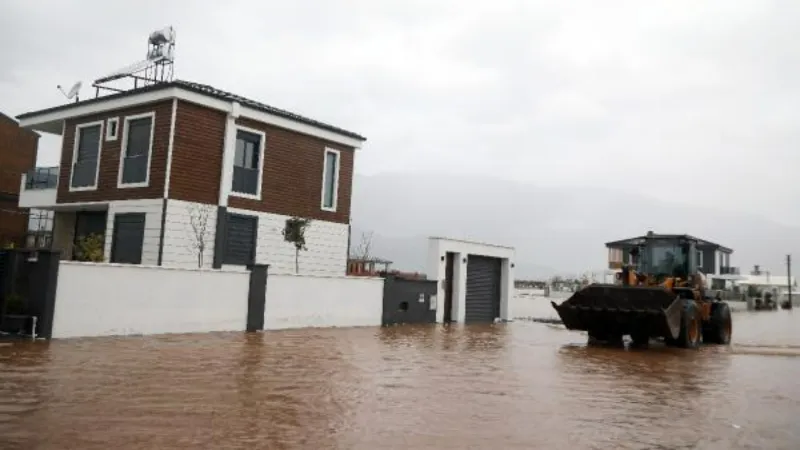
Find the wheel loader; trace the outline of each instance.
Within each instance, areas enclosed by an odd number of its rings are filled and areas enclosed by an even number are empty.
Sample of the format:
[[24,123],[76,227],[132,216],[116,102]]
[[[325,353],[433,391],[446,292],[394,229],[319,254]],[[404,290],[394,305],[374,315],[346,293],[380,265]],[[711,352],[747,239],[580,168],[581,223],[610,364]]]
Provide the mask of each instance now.
[[728,345],[731,341],[732,329],[731,309],[727,303],[706,294],[705,277],[698,271],[696,259],[697,240],[688,235],[655,235],[650,233],[629,251],[631,264],[623,265],[614,284],[591,284],[577,292],[561,304],[551,303],[567,329],[587,331],[590,343],[621,344],[624,336],[629,335],[634,346],[646,347],[651,339],[662,339],[670,347],[695,348],[704,343]]

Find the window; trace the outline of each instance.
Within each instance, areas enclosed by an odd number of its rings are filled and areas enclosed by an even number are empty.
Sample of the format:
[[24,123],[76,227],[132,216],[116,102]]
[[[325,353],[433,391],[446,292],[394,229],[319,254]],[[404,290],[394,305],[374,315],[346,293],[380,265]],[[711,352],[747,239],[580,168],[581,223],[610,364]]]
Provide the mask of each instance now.
[[113,118],[109,118],[107,122],[106,129],[106,141],[116,141],[118,137],[118,128],[119,119],[115,117]]
[[697,267],[700,269],[702,269],[703,265],[703,252],[700,250],[696,250],[696,259]]
[[259,131],[239,129],[237,133],[235,148],[233,173],[232,184],[232,194],[245,197],[260,198],[261,184],[261,180],[263,168],[263,154],[265,135]]
[[325,151],[323,176],[322,199],[321,209],[328,211],[336,211],[337,205],[340,157],[340,151],[327,148]]
[[30,209],[29,213],[28,230],[30,232],[48,232],[53,230],[54,211],[35,209]]
[[236,265],[247,265],[255,263],[257,240],[258,217],[228,213],[227,218],[225,249],[223,260],[223,264]]
[[146,213],[119,213],[114,215],[111,249],[110,262],[114,263],[135,264],[141,264],[142,260],[146,217]]
[[123,134],[123,142],[121,154],[118,187],[138,187],[147,186],[149,182],[149,167],[152,145],[154,118],[154,112],[125,118],[125,128]]
[[74,141],[73,160],[70,183],[70,190],[89,190],[96,189],[99,169],[99,161],[101,149],[102,122],[97,122],[79,125],[76,128]]

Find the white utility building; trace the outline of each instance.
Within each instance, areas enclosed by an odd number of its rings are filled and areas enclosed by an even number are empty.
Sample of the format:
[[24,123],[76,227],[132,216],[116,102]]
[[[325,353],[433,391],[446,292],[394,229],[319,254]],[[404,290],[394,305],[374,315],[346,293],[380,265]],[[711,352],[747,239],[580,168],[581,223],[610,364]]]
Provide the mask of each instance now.
[[430,237],[427,275],[429,280],[436,280],[438,284],[436,307],[436,322],[441,323],[448,322],[471,323],[490,323],[496,319],[509,320],[509,301],[514,291],[514,265],[515,249],[511,247],[439,237]]

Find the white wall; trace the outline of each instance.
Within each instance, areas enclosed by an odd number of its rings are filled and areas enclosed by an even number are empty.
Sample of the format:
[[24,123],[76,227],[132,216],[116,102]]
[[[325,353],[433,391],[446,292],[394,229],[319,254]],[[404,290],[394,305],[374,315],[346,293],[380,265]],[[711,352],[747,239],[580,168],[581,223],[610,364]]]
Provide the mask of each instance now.
[[142,265],[157,265],[160,239],[162,207],[163,207],[163,199],[144,199],[140,200],[114,201],[110,202],[108,208],[104,254],[104,261],[109,263],[111,255],[111,250],[113,238],[114,215],[118,213],[146,213],[145,226],[142,253]]
[[328,327],[377,326],[381,324],[382,314],[384,280],[380,278],[308,276],[270,273],[267,280],[267,289],[265,309],[265,330],[310,327]]
[[56,188],[46,189],[25,189],[27,174],[23,172],[21,180],[18,203],[19,208],[36,208],[43,207],[45,208],[54,206],[56,204],[57,190]]
[[443,285],[441,281],[445,279],[446,271],[446,253],[451,252],[455,253],[454,264],[453,308],[451,313],[452,319],[463,324],[465,316],[466,286],[466,265],[462,260],[470,255],[478,255],[502,259],[500,313],[500,318],[504,320],[509,319],[509,303],[514,291],[514,270],[512,266],[515,256],[515,250],[511,247],[454,239],[433,237],[429,238],[427,279],[438,280],[437,303],[437,322],[443,322],[445,297]]
[[[306,243],[308,250],[300,252],[299,263],[300,275],[341,276],[346,275],[346,269],[348,250],[348,225],[324,221],[312,220],[306,231]],[[285,241],[282,232],[289,216],[245,210],[233,208],[229,208],[228,212],[244,215],[259,216],[258,231],[258,242],[255,262],[270,265],[269,274],[295,274],[295,250],[292,244]]]
[[249,273],[191,270],[133,265],[79,263],[62,261],[59,270],[52,334],[53,338],[142,334],[222,331],[245,331],[248,305]]
[[[217,206],[177,200],[169,199],[167,203],[167,212],[164,231],[164,247],[162,257],[162,265],[166,267],[199,268],[198,255],[198,243],[201,238],[204,242],[205,246],[202,259],[202,268],[209,268],[213,266],[215,239],[217,219]],[[193,230],[191,222],[192,217],[198,218],[205,214],[207,218],[205,234],[197,233]]]

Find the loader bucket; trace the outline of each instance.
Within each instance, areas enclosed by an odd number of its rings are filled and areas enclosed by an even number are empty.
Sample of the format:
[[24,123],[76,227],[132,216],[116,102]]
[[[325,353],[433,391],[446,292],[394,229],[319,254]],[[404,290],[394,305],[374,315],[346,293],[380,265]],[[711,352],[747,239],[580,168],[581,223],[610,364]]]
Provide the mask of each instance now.
[[640,287],[605,284],[593,284],[582,289],[560,304],[551,303],[558,313],[566,329],[586,331],[597,336],[619,336],[636,334],[640,336],[677,338],[680,327],[680,314],[683,302],[674,294],[662,288],[656,287]]

